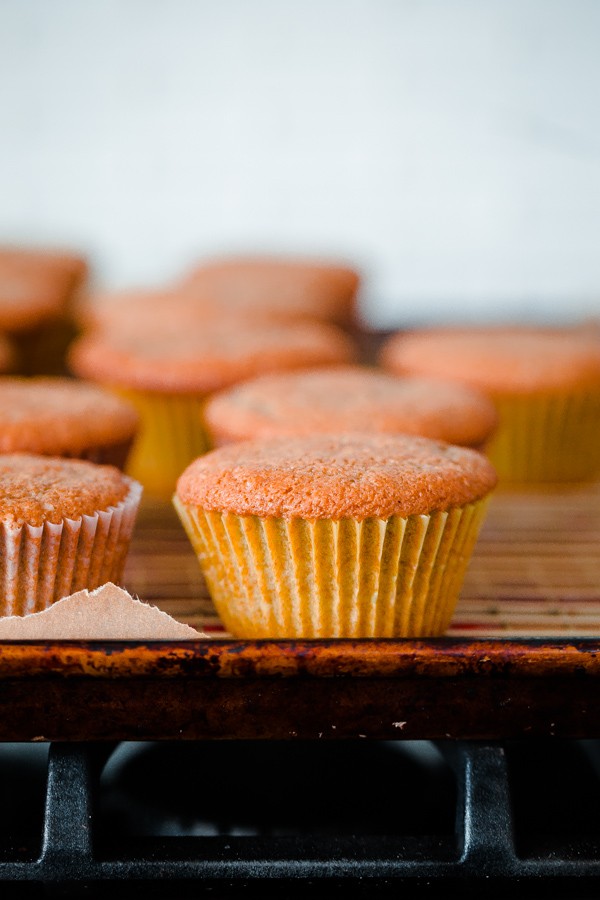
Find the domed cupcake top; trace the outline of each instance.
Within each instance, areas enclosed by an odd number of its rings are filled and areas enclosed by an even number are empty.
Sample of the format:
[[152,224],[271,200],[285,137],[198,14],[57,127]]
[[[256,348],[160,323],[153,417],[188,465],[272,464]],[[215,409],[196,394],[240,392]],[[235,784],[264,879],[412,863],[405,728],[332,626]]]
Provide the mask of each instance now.
[[377,432],[410,433],[468,446],[482,445],[496,427],[498,415],[493,404],[485,395],[465,386],[440,380],[411,377],[400,377],[358,365],[323,368],[261,376],[214,395],[205,407],[205,421],[215,440],[241,440],[269,436],[369,430]]
[[285,437],[234,443],[214,450],[194,461],[179,478],[176,489],[179,500],[206,510],[248,516],[318,519],[365,518],[425,514],[458,506],[480,499],[491,491],[498,481],[495,471],[486,458],[476,451],[416,436],[349,433],[303,437]]
[[411,373],[458,380],[491,392],[508,390],[522,392],[600,383],[600,340],[577,328],[558,329],[525,327],[476,327],[470,328],[423,329],[394,335],[382,346],[380,361],[384,367],[398,373]]
[[46,250],[11,248],[0,248],[0,328],[10,332],[23,330],[62,313],[72,291],[83,281],[87,273],[87,264],[84,258],[74,253]]
[[351,266],[324,261],[297,258],[257,257],[249,256],[206,261],[191,271],[183,278],[178,287],[197,295],[207,307],[219,308],[222,313],[234,312],[238,314],[265,313],[287,319],[307,316],[325,321],[348,322],[354,318],[356,297],[360,282],[360,274]]
[[99,445],[119,443],[130,439],[136,431],[139,416],[131,406],[99,386],[74,379],[55,377],[22,377],[2,376],[0,380],[0,454],[20,451],[61,456],[64,452],[70,456]]
[[134,335],[154,330],[171,331],[198,329],[213,321],[222,322],[227,319],[234,325],[238,325],[237,318],[230,316],[215,303],[207,304],[193,294],[181,290],[153,289],[139,289],[87,294],[81,297],[75,308],[74,315],[82,333],[101,329],[116,332],[131,331]]
[[121,502],[130,492],[132,481],[112,466],[98,465],[85,461],[16,453],[0,455],[0,520],[5,527],[20,527],[24,524],[38,526],[46,522],[58,524],[64,519],[78,519],[83,515],[95,515],[100,510],[104,510]]
[[172,391],[207,392],[217,390],[260,373],[320,364],[351,362],[356,354],[354,343],[341,329],[324,323],[300,322],[290,325],[265,321],[255,325],[244,321],[235,329],[230,324],[213,321],[200,328],[180,330],[142,330],[136,334],[129,330],[123,333],[93,333],[77,339],[69,350],[69,366],[76,375],[109,384],[166,392]]

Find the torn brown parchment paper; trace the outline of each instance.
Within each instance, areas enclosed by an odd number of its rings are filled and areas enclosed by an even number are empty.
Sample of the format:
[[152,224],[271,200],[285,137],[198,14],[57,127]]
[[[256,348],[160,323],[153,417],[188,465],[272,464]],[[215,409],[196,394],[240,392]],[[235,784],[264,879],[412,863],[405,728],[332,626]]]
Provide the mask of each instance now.
[[24,616],[13,616],[0,618],[0,639],[17,640],[188,640],[209,637],[203,633],[177,621],[166,613],[133,597],[127,591],[109,582],[92,591],[82,590],[56,602],[46,610]]

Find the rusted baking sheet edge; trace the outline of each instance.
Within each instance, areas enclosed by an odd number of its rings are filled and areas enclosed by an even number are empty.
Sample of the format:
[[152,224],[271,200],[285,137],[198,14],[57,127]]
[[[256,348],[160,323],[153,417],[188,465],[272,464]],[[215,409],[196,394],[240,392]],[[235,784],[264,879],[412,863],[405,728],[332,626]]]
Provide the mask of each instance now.
[[471,641],[441,638],[429,640],[260,641],[205,640],[162,643],[7,642],[0,644],[0,741],[82,741],[248,739],[493,739],[554,737],[571,738],[600,738],[600,640],[553,641]]
[[249,678],[293,677],[312,678],[362,677],[378,678],[483,676],[492,675],[528,677],[558,676],[563,677],[600,676],[600,638],[562,639],[472,640],[437,638],[428,640],[395,639],[317,640],[310,641],[280,640],[243,641],[213,639],[181,642],[59,641],[48,642],[8,641],[0,643],[0,679],[35,678],[52,676],[127,679],[140,677],[177,678]]

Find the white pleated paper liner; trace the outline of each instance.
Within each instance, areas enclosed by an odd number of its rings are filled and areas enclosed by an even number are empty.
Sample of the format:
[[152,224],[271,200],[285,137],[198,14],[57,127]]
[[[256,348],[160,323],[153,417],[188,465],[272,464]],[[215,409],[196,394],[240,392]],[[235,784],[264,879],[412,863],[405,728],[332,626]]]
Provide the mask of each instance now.
[[443,635],[450,623],[487,505],[487,498],[449,511],[406,517],[329,520],[280,519],[207,512],[184,505],[176,496],[173,501],[199,560],[213,603],[227,631],[236,637],[249,638],[425,637]]
[[25,525],[16,528],[0,523],[0,614],[21,616],[48,608],[52,603],[77,591],[85,589],[91,590],[107,582],[118,583],[122,576],[142,493],[142,486],[134,480],[128,478],[129,492],[121,502],[93,515],[84,515],[79,519],[64,519],[61,524],[45,523],[40,526]]

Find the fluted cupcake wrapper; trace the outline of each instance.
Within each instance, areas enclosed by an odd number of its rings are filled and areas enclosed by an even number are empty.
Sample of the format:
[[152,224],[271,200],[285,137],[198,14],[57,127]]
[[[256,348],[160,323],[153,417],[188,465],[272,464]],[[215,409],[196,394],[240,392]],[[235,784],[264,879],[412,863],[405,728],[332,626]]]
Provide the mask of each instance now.
[[0,523],[0,615],[25,615],[46,609],[55,601],[85,588],[91,590],[109,581],[118,583],[121,579],[131,539],[142,492],[141,485],[131,480],[129,491],[123,501],[93,515],[84,515],[79,519],[66,519],[57,524],[47,522],[40,526],[24,525],[19,528]]
[[207,451],[209,446],[203,422],[203,413],[206,397],[199,394],[172,394],[120,389],[116,393],[134,406],[140,417],[139,429],[127,461],[126,470],[131,477],[141,482],[148,494],[167,500],[171,498],[178,477],[193,460]]
[[194,548],[219,618],[233,636],[247,638],[425,637],[443,634],[449,626],[487,504],[486,499],[444,512],[402,517],[330,520],[314,520],[247,517],[203,511],[184,504],[175,495],[174,504]]
[[600,391],[577,391],[568,393],[548,392],[525,396],[497,396],[493,398],[499,413],[500,423],[496,433],[485,452],[495,467],[501,482],[514,483],[587,481],[595,478],[600,471]]

